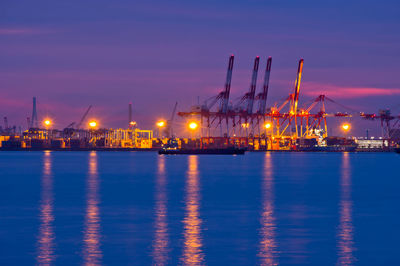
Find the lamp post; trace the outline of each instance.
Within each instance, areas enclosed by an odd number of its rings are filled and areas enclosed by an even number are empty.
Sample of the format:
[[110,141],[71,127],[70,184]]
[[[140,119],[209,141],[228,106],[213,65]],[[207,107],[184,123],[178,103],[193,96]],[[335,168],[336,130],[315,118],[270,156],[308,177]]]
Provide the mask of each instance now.
[[97,122],[92,120],[92,121],[89,122],[89,125],[90,129],[95,129],[97,127],[98,123]]
[[267,145],[267,149],[269,149],[268,144],[269,141],[271,141],[271,148],[272,146],[272,135],[274,134],[269,134],[271,129],[272,129],[272,124],[271,122],[267,122],[264,124],[265,130],[265,134]]
[[266,135],[268,135],[268,131],[272,128],[272,124],[269,122],[267,122],[267,124],[266,122],[264,126],[266,130]]
[[94,120],[92,120],[87,124],[89,125],[90,139],[93,140],[92,145],[95,146],[96,146],[97,135],[95,131],[96,127],[97,129],[98,123],[98,122]]
[[349,123],[345,123],[341,125],[342,130],[344,131],[345,137],[347,137],[347,132],[349,132],[351,128],[351,125]]
[[161,120],[156,123],[156,124],[158,128],[158,133],[160,140],[162,137],[162,133],[161,135],[162,129],[163,128],[166,126],[166,122],[162,120]]
[[49,129],[52,123],[50,119],[45,119],[43,122],[43,123],[45,127],[46,131],[45,130],[46,135],[45,139],[48,139],[49,137]]
[[192,138],[194,138],[195,134],[196,129],[197,131],[198,126],[197,122],[191,121],[193,122],[189,122],[188,126],[192,134],[191,135]]

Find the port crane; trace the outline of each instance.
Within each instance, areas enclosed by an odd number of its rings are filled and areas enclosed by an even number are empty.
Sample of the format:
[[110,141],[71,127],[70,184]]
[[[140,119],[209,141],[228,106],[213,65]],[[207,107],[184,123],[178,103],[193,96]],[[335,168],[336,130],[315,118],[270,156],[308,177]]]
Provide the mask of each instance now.
[[165,134],[167,137],[168,138],[174,137],[173,130],[173,123],[175,116],[175,115],[177,108],[178,102],[176,102],[173,109],[170,119],[166,121]]
[[82,124],[86,118],[88,114],[92,107],[92,105],[90,105],[87,109],[86,111],[79,122],[76,126],[76,129],[80,130],[79,129],[81,128]]

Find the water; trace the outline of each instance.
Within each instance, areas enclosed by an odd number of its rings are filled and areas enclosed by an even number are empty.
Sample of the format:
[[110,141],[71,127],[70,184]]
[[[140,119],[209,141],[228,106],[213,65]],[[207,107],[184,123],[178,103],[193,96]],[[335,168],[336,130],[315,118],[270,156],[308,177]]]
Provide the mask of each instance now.
[[249,153],[244,156],[161,156],[150,152],[0,152],[0,265],[15,265],[50,264],[65,265],[88,264],[126,265],[201,264],[215,265],[296,264],[331,265],[399,265],[400,213],[400,184],[398,166],[400,156],[396,154],[350,153]]

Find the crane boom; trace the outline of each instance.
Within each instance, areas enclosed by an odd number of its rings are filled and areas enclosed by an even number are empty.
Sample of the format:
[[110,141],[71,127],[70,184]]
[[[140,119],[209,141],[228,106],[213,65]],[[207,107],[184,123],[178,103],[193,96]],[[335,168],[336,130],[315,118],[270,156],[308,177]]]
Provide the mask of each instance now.
[[172,123],[174,119],[177,107],[178,103],[179,102],[176,102],[174,108],[173,107],[173,112],[172,112],[170,120],[171,122]]
[[270,75],[271,69],[272,57],[269,57],[267,61],[266,69],[264,79],[263,90],[259,98],[259,113],[264,114],[265,114],[266,110],[266,103],[268,94],[269,84]]
[[257,77],[259,65],[259,57],[258,55],[255,59],[253,69],[251,82],[250,86],[250,90],[248,96],[247,113],[250,114],[252,113],[254,102],[254,100],[256,88]]
[[173,109],[170,119],[168,120],[167,121],[165,129],[165,131],[164,131],[167,137],[170,138],[172,135],[173,137],[173,130],[172,126],[176,111],[178,103],[179,102],[176,102]]
[[303,64],[304,60],[302,59],[300,59],[298,67],[297,76],[295,85],[295,89],[294,93],[292,110],[291,111],[295,114],[297,114],[297,109],[299,97],[301,80],[302,74]]
[[76,129],[80,129],[81,126],[88,114],[92,107],[92,105],[90,105],[82,117],[79,123],[77,124]]
[[231,85],[232,74],[234,59],[234,55],[230,55],[228,66],[226,80],[224,90],[222,94],[222,100],[220,106],[220,111],[223,113],[227,113],[228,109],[229,98]]

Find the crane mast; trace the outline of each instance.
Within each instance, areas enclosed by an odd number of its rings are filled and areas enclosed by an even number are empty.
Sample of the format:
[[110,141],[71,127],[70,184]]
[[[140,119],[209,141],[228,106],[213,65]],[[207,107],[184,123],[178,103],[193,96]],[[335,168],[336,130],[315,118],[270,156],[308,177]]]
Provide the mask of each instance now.
[[222,94],[222,100],[220,106],[220,112],[225,113],[227,113],[228,109],[229,99],[231,84],[232,74],[234,59],[234,55],[230,55],[228,66],[226,80],[224,90]]
[[90,105],[82,117],[79,123],[77,124],[76,129],[80,129],[81,126],[83,122],[88,114],[92,107],[92,105]]
[[166,130],[166,134],[168,138],[171,137],[173,137],[173,130],[172,126],[175,116],[175,115],[177,108],[178,102],[175,103],[170,119],[167,122]]
[[303,64],[304,60],[302,59],[300,59],[298,67],[297,76],[295,84],[294,96],[293,97],[292,113],[295,115],[297,114],[297,109],[299,97],[301,80],[302,74]]
[[258,55],[255,59],[253,69],[251,82],[250,87],[248,102],[247,107],[247,113],[250,114],[252,113],[254,102],[254,100],[256,88],[257,77],[259,65],[259,57]]
[[259,113],[264,114],[266,113],[266,104],[268,93],[269,85],[270,73],[271,71],[272,57],[269,57],[267,61],[266,69],[264,79],[263,90],[259,98]]

